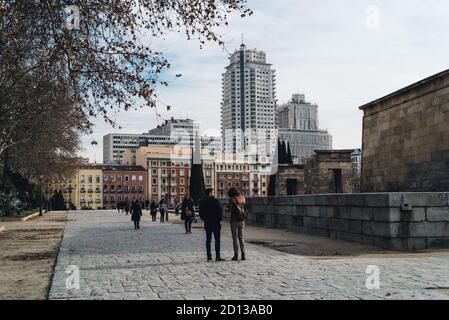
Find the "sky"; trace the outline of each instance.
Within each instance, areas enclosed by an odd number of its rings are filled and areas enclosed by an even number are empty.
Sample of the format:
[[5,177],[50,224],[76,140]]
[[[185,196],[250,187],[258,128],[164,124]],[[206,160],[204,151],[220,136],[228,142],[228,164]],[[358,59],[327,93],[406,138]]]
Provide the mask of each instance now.
[[[268,61],[276,71],[276,97],[279,104],[287,102],[293,93],[304,93],[307,100],[318,104],[319,108],[320,127],[329,131],[333,138],[333,149],[360,148],[363,114],[358,107],[420,80],[449,68],[449,1],[445,0],[275,0],[249,0],[248,5],[255,13],[250,17],[231,16],[228,27],[217,30],[225,42],[225,50],[216,44],[207,44],[202,50],[196,40],[187,41],[182,33],[170,33],[165,40],[151,41],[154,50],[162,50],[171,64],[170,71],[163,76],[171,82],[169,86],[158,91],[161,104],[158,110],[162,118],[189,118],[200,121],[202,131],[219,132],[220,126],[221,79],[230,54],[240,46],[242,36],[247,47],[265,51]],[[146,132],[161,123],[161,118],[157,117],[154,109],[144,110],[139,109],[116,114],[115,118],[123,130],[113,129],[101,119],[97,119],[93,134],[82,138],[83,149],[79,155],[89,158],[91,162],[102,162],[102,136],[114,132],[139,133]],[[173,106],[169,113],[164,110],[164,104]],[[181,78],[175,79],[178,73],[182,74]],[[92,141],[97,141],[99,145],[92,145]]]

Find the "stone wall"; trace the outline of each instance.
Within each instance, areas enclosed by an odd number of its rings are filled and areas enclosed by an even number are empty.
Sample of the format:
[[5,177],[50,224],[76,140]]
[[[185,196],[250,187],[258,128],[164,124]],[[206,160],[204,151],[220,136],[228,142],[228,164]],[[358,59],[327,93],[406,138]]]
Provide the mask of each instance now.
[[390,95],[360,107],[364,112],[363,131],[362,192],[405,192],[449,191],[449,70],[441,73],[419,82]]
[[[377,194],[337,194],[282,197],[254,198],[247,199],[247,203],[250,209],[248,224],[254,226],[284,229],[315,235],[368,244],[392,250],[400,250],[409,251],[434,248],[449,248],[449,193],[381,193]],[[229,213],[224,212],[225,219],[229,219]],[[224,199],[220,201],[224,206],[228,202]]]
[[[352,187],[352,178],[353,168],[351,154],[354,150],[315,150],[316,154],[307,161],[304,168],[305,186],[305,194],[345,193],[349,193],[353,192]],[[338,192],[330,185],[332,184],[330,176],[331,170],[340,170],[341,176],[340,191]]]

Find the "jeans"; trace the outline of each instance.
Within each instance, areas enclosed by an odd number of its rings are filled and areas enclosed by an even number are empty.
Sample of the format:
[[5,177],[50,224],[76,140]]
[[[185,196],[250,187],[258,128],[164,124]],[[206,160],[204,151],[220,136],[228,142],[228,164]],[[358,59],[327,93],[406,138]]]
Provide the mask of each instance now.
[[164,222],[165,220],[165,211],[161,211],[160,214],[161,215],[160,218],[160,222]]
[[245,222],[237,222],[231,221],[230,225],[233,241],[234,255],[238,257],[239,246],[240,244],[240,248],[242,255],[245,255],[244,242],[243,236],[244,232]]
[[216,258],[220,258],[220,230],[221,232],[220,227],[217,227],[213,228],[207,228],[206,231],[206,244],[207,256],[210,257],[212,256],[211,250],[211,246],[212,234],[214,235],[215,245]]
[[140,227],[139,222],[141,221],[134,221],[134,225],[135,229],[139,229]]
[[186,233],[188,232],[192,232],[191,231],[192,220],[187,220],[187,218],[185,218],[185,227]]

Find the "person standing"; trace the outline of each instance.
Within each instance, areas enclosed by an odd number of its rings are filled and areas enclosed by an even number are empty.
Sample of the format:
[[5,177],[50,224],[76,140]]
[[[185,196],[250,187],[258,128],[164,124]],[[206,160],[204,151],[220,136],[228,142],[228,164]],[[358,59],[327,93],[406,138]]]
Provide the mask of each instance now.
[[191,233],[191,228],[192,222],[194,218],[194,205],[193,201],[190,196],[190,195],[186,194],[184,198],[181,205],[181,215],[184,220],[185,226],[186,234]]
[[119,201],[117,203],[117,207],[118,213],[121,213],[122,203],[123,202]]
[[145,202],[145,209],[148,210],[149,210],[150,201],[147,199]]
[[153,199],[150,205],[150,213],[152,217],[152,221],[154,222],[156,221],[156,217],[157,213],[158,205],[154,199]]
[[127,200],[124,205],[124,209],[126,213],[126,215],[128,215],[130,210],[129,203]]
[[160,222],[164,223],[165,222],[165,218],[167,209],[167,205],[165,199],[166,198],[162,198],[160,202],[159,203],[160,218]]
[[212,234],[214,237],[215,243],[216,261],[222,261],[226,259],[221,258],[220,251],[220,238],[222,215],[222,209],[217,199],[215,198],[213,189],[210,188],[206,190],[206,197],[200,201],[199,208],[199,212],[200,218],[204,221],[204,225],[206,232],[206,242],[207,260],[212,261],[211,246]]
[[140,222],[142,214],[142,211],[140,203],[137,199],[132,206],[131,211],[131,219],[134,223],[134,226],[136,230],[140,228]]
[[244,196],[239,193],[235,188],[231,188],[228,193],[230,199],[229,200],[228,210],[230,213],[230,227],[233,241],[234,257],[232,258],[233,262],[238,260],[239,244],[240,246],[241,256],[241,260],[246,260],[245,254],[244,241],[244,232],[245,222],[247,218],[247,212],[245,206],[245,200]]

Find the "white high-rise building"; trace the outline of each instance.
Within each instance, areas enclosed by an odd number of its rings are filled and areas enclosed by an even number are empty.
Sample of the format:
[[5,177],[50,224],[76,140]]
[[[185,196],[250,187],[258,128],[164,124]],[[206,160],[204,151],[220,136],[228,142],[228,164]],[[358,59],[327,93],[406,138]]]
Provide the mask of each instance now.
[[239,153],[263,154],[267,155],[272,154],[277,142],[275,120],[276,99],[275,82],[275,72],[267,62],[265,53],[254,49],[247,49],[244,44],[230,56],[230,64],[226,67],[226,71],[223,75],[222,84],[221,127],[225,152],[234,154]]
[[[170,120],[166,120],[165,123],[151,130],[147,133],[138,134],[116,133],[112,133],[108,134],[103,137],[103,163],[122,163],[123,153],[129,149],[134,153],[141,146],[175,146],[188,148],[194,146],[196,134],[199,134],[199,123],[189,119],[177,119],[171,118]],[[201,148],[207,150],[212,155],[220,153],[222,148],[221,143],[221,137],[199,136]]]

